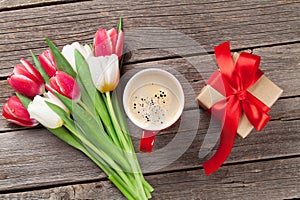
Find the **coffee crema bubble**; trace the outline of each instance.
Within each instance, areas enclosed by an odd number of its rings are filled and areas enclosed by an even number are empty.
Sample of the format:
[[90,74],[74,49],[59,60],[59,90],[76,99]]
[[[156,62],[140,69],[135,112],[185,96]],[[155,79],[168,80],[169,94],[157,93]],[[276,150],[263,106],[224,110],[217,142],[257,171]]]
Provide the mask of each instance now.
[[129,100],[129,109],[135,119],[140,122],[153,129],[158,128],[173,119],[176,115],[177,109],[180,105],[178,97],[170,90],[168,88],[156,83],[150,83],[142,86],[136,89],[132,94]]

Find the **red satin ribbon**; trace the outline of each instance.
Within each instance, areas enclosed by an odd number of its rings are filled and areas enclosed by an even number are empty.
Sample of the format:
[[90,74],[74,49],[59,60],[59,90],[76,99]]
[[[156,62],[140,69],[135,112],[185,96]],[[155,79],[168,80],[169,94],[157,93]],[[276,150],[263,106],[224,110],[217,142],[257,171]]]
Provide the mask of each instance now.
[[258,69],[260,61],[260,57],[255,55],[244,52],[241,53],[235,65],[234,64],[230,51],[230,42],[226,42],[214,48],[216,58],[220,71],[215,71],[207,83],[210,85],[226,97],[225,99],[214,104],[210,111],[213,115],[218,117],[222,122],[222,128],[219,146],[216,153],[207,161],[202,164],[205,171],[206,175],[210,175],[220,167],[228,157],[233,146],[239,123],[242,113],[245,113],[250,123],[259,131],[261,130],[270,119],[268,112],[271,109],[246,90],[250,87],[262,76],[263,72]]

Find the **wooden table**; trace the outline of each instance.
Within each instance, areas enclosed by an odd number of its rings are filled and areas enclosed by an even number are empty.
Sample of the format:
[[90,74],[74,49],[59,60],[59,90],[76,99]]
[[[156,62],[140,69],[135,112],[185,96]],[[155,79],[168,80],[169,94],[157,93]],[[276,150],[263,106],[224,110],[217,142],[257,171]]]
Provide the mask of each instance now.
[[[48,37],[60,47],[73,42],[91,43],[94,34],[98,28],[110,28],[116,24],[119,17],[122,16],[125,34],[131,32],[125,40],[128,48],[136,38],[144,45],[134,49],[126,55],[125,69],[128,70],[160,65],[166,65],[175,69],[188,80],[193,92],[187,95],[188,100],[183,115],[192,119],[200,113],[199,128],[193,124],[180,132],[188,137],[193,131],[197,133],[192,143],[179,159],[159,170],[145,173],[146,178],[155,188],[152,199],[293,199],[300,198],[300,80],[300,11],[300,2],[296,0],[222,1],[218,0],[210,1],[147,1],[131,0],[127,1],[91,0],[0,0],[0,83],[1,87],[0,102],[1,108],[13,91],[5,80],[21,57],[30,59],[29,49],[39,54],[47,48],[44,38]],[[210,117],[194,103],[194,98],[204,84],[204,80],[216,67],[214,60],[213,47],[225,41],[231,41],[232,50],[237,51],[245,50],[260,55],[262,59],[260,67],[270,79],[283,89],[284,93],[272,108],[270,114],[272,119],[261,132],[254,131],[245,139],[237,137],[231,153],[224,165],[215,173],[207,178],[204,173],[200,163],[212,155],[199,159],[198,153],[209,126]],[[29,129],[14,125],[1,118],[0,123],[0,199],[125,199],[107,179],[104,173],[84,155],[61,141],[43,128],[39,127]],[[157,136],[156,149],[162,148],[169,143],[176,133],[178,127],[174,126]],[[206,53],[189,45],[185,46],[185,41],[180,41],[180,34],[186,36],[205,49]],[[149,31],[148,41],[144,41],[143,32],[134,30],[145,30],[146,26]],[[163,29],[178,34],[154,35]],[[178,54],[174,49],[191,49]],[[163,48],[158,44],[166,44],[166,40],[170,41]]]

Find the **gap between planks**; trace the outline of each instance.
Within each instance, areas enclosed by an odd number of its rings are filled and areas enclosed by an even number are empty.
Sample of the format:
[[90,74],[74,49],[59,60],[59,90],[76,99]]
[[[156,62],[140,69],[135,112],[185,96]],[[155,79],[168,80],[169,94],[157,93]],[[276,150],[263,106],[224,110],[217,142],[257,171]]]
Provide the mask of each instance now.
[[[41,186],[35,186],[27,188],[19,189],[9,189],[0,191],[0,195],[3,194],[10,194],[26,192],[32,192],[38,190],[52,189],[52,188],[68,186],[78,184],[88,184],[95,183],[103,181],[108,181],[108,177],[104,177],[102,178],[98,178],[85,180],[77,181],[72,181],[64,183],[55,184],[55,183],[47,185]],[[257,160],[241,161],[229,163],[224,163],[221,168],[224,167],[229,167],[248,164],[258,164],[263,162],[276,161],[282,160],[282,161],[300,157],[300,154],[296,155],[294,155],[284,156],[272,158],[268,158]],[[194,167],[179,169],[175,169],[167,171],[163,171],[147,173],[143,173],[146,179],[150,176],[160,175],[171,174],[176,173],[193,171],[197,170],[201,170],[204,168],[201,166],[196,166],[198,167]]]
[[26,9],[31,8],[43,7],[56,5],[60,5],[74,3],[90,1],[93,1],[91,0],[26,0],[20,1],[16,0],[12,0],[4,2],[5,3],[4,5],[2,1],[6,1],[4,0],[0,0],[0,4],[1,2],[2,4],[0,7],[0,12],[11,11]]
[[[191,199],[197,199],[191,192],[203,197],[203,192],[199,193],[188,189],[191,187],[196,190],[205,191],[206,199],[216,199],[211,197],[216,195],[219,199],[229,198],[231,195],[241,198],[240,193],[244,194],[242,199],[248,196],[248,199],[252,199],[254,194],[263,196],[266,194],[255,191],[255,189],[265,190],[259,187],[266,187],[266,192],[271,192],[269,186],[264,183],[269,180],[275,184],[281,181],[285,187],[281,187],[280,198],[289,199],[296,197],[300,194],[296,192],[300,189],[295,184],[297,183],[298,175],[292,177],[292,173],[297,171],[297,161],[300,158],[288,158],[283,161],[279,160],[265,161],[265,163],[254,163],[256,164],[247,163],[241,164],[240,167],[232,166],[225,166],[218,172],[208,177],[198,174],[198,168],[187,171],[178,171],[171,173],[148,175],[146,175],[146,179],[156,188],[153,194],[155,199],[162,194],[169,199],[174,199],[167,196],[170,194],[177,197],[178,193],[181,195],[187,195],[181,198],[186,199],[188,195]],[[95,198],[103,195],[107,198],[116,197],[119,199],[124,199],[114,187],[111,192],[111,184],[108,180],[96,179],[89,182],[80,182],[63,185],[54,185],[50,187],[38,187],[27,190],[17,190],[6,193],[0,193],[0,197],[12,198],[33,197],[37,198],[43,196],[48,193],[56,196],[72,192],[74,196],[73,198],[86,198],[91,195]],[[168,186],[171,184],[182,185],[190,185],[190,187],[185,187],[181,189],[177,192]],[[209,186],[207,188],[206,184],[214,186],[216,185],[220,191],[216,193],[213,187]],[[286,168],[284,162],[293,165],[292,169]],[[278,190],[274,190],[273,197],[278,197]],[[229,194],[226,195],[222,193],[231,188],[236,191],[228,190]],[[287,179],[295,183],[290,183],[285,185]],[[71,191],[68,191],[67,187],[71,187]],[[227,172],[231,170],[232,176]],[[174,192],[170,193],[170,188]],[[75,195],[78,191],[79,196]],[[187,193],[185,194],[180,194],[181,192]],[[241,192],[247,190],[249,192]]]

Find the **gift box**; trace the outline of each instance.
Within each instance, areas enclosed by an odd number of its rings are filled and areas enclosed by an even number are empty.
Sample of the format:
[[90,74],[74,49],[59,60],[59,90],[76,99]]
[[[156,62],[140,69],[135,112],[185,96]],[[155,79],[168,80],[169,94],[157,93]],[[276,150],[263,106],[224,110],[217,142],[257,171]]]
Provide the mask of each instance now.
[[231,54],[229,41],[219,45],[214,49],[217,62],[219,69],[214,72],[208,80],[205,87],[201,89],[200,93],[197,97],[199,104],[210,112],[212,116],[220,120],[222,127],[220,135],[220,141],[219,146],[215,154],[207,161],[203,163],[203,167],[207,175],[209,175],[218,169],[225,161],[229,155],[234,143],[235,138],[237,133],[244,138],[250,133],[253,128],[259,131],[265,126],[270,119],[269,112],[270,108],[281,95],[283,91],[265,76],[259,68],[260,60],[259,56],[245,52]]
[[[263,74],[252,86],[247,89],[251,94],[257,98],[267,106],[270,108],[277,100],[282,94],[283,90],[276,85],[269,79]],[[198,102],[202,108],[207,110],[211,108],[215,103],[226,98],[219,92],[210,85],[206,84],[201,90],[197,97]],[[247,137],[254,127],[249,121],[245,114],[243,113],[240,119],[237,132],[239,136],[243,138]],[[235,52],[232,56],[233,61],[235,66],[237,60],[239,56],[239,53]],[[214,79],[216,75],[212,74],[214,75],[209,78]],[[212,79],[207,82],[213,81]]]

